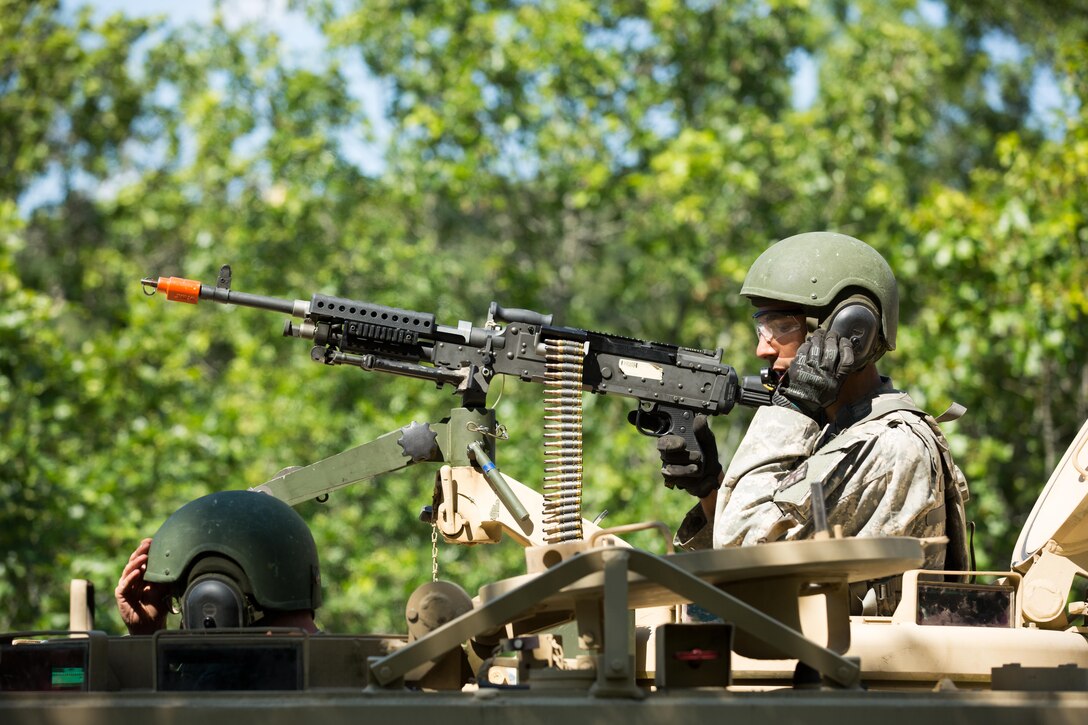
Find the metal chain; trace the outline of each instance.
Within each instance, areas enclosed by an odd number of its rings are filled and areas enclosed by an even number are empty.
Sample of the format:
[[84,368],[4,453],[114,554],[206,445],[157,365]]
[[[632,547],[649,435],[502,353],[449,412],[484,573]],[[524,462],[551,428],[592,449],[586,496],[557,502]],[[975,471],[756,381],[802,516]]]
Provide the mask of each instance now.
[[477,433],[494,438],[498,440],[509,440],[509,435],[505,426],[501,424],[497,424],[494,431],[487,427],[473,422],[466,423],[466,429],[470,432]]
[[431,539],[432,549],[432,582],[438,582],[438,546],[437,544],[438,536],[437,524],[433,522],[432,527]]

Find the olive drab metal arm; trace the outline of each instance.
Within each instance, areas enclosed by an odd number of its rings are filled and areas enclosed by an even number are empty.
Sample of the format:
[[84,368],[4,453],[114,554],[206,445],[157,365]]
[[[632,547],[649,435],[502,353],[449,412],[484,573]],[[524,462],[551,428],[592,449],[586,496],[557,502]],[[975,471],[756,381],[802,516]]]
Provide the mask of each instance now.
[[[460,543],[498,542],[503,531],[523,545],[536,546],[545,544],[544,498],[539,492],[501,473],[494,466],[496,438],[504,435],[491,409],[475,410],[454,408],[449,418],[437,424],[415,422],[373,440],[304,467],[289,467],[267,482],[253,488],[293,505],[312,499],[320,499],[341,488],[420,463],[445,463],[437,473],[435,503],[423,516],[428,523],[434,522],[446,539]],[[583,519],[582,528],[587,535],[597,530],[597,525]]]
[[[461,467],[473,465],[470,453],[476,445],[494,459],[494,437],[499,434],[494,414],[490,409],[477,410],[453,409],[449,418],[437,424],[415,422],[368,442],[304,467],[294,467],[283,470],[267,482],[255,488],[270,494],[292,505],[311,499],[322,498],[343,487],[424,462],[444,462]],[[508,490],[499,494],[512,511],[520,508]]]

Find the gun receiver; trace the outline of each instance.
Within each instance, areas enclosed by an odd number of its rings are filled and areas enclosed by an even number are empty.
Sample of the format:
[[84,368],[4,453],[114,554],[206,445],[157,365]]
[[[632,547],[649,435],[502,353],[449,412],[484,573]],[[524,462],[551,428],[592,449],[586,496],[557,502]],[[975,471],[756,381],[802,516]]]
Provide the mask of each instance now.
[[[530,382],[548,384],[578,374],[581,389],[600,394],[613,394],[635,399],[639,403],[628,419],[645,435],[679,435],[695,445],[692,423],[695,414],[725,415],[737,404],[753,407],[770,404],[770,393],[755,375],[741,381],[733,367],[722,362],[722,350],[702,350],[553,325],[551,316],[524,309],[506,309],[492,302],[484,328],[461,321],[455,328],[436,324],[435,315],[315,293],[310,300],[290,300],[231,291],[231,268],[224,266],[216,286],[174,277],[142,279],[146,294],[164,292],[169,300],[196,304],[200,299],[270,310],[301,318],[302,322],[285,321],[283,335],[312,340],[311,359],[329,365],[353,365],[363,369],[391,373],[453,386],[467,408],[482,408],[493,377],[506,374]],[[548,364],[548,345],[563,345],[562,362]]]

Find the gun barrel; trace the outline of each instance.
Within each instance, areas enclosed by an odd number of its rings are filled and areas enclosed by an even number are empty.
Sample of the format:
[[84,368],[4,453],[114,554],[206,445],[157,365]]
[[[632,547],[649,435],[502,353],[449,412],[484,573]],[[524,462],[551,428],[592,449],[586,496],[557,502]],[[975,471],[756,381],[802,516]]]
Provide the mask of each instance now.
[[202,284],[198,281],[175,277],[163,277],[155,278],[149,277],[141,280],[146,293],[150,295],[160,292],[165,293],[168,300],[195,304],[200,300],[209,300],[223,304],[233,304],[284,313],[298,317],[304,317],[308,314],[309,303],[303,300],[291,300],[233,291],[228,288]]
[[298,317],[305,317],[308,311],[309,303],[302,300],[294,300],[251,294],[205,285],[201,285],[201,299],[207,299],[224,304],[232,304],[284,313]]

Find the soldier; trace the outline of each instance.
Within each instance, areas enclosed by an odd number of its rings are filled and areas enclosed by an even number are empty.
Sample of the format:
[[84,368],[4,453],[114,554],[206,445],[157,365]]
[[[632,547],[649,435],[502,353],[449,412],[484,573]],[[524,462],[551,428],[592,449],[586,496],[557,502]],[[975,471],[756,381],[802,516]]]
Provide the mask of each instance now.
[[821,484],[828,526],[840,525],[846,536],[949,536],[949,546],[928,549],[926,568],[967,569],[963,503],[967,488],[936,422],[876,371],[876,360],[895,347],[898,316],[898,293],[894,275],[885,260],[865,242],[838,233],[817,232],[797,235],[773,244],[753,263],[740,293],[756,307],[757,356],[768,362],[776,386],[773,405],[759,409],[726,471],[721,470],[714,438],[704,416],[697,417],[694,427],[700,450],[689,450],[680,436],[664,436],[657,441],[666,485],[683,489],[701,500],[686,516],[677,533],[678,543],[689,548],[725,547],[812,537],[813,533],[812,482]]
[[289,505],[267,494],[250,491],[222,491],[196,499],[174,512],[151,539],[144,539],[130,557],[114,590],[119,612],[130,634],[150,634],[165,627],[171,599],[179,600],[184,628],[262,627],[296,627],[315,633],[314,613],[321,601],[317,549],[306,523]]

